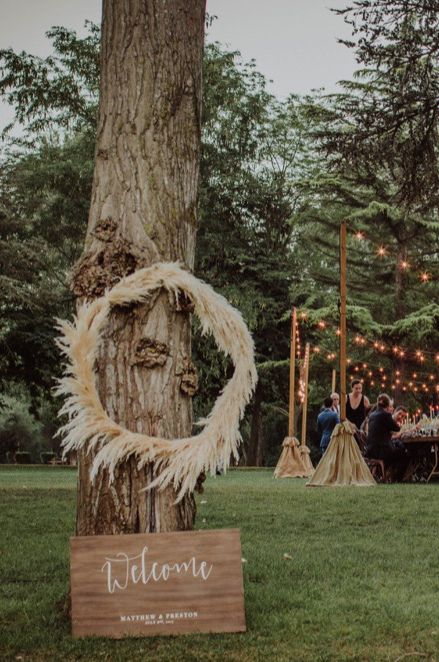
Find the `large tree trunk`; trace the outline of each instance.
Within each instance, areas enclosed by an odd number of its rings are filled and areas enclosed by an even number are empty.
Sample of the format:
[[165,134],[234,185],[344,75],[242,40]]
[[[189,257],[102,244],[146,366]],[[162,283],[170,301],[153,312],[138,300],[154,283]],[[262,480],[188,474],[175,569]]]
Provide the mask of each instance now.
[[[103,0],[100,107],[93,189],[85,251],[74,272],[73,287],[77,297],[88,299],[99,296],[123,276],[158,261],[180,260],[191,270],[194,262],[200,133],[202,56],[204,36],[205,0]],[[100,396],[110,416],[131,430],[172,438],[191,435],[193,396],[196,380],[190,360],[190,301],[173,302],[163,290],[151,297],[146,304],[112,312],[103,340],[97,364],[97,377]],[[176,506],[174,490],[140,492],[152,479],[154,466],[138,471],[134,457],[118,468],[115,482],[110,483],[105,469],[92,484],[89,475],[92,456],[80,453],[77,513],[77,535],[166,531],[193,528],[195,504],[191,494]]]

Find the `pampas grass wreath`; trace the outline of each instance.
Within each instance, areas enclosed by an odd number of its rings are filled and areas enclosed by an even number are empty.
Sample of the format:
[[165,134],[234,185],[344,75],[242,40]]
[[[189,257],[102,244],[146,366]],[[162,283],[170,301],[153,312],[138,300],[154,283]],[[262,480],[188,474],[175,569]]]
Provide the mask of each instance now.
[[[253,340],[240,313],[208,285],[195,277],[175,263],[160,263],[140,270],[125,278],[100,298],[80,306],[73,322],[57,320],[62,335],[57,340],[58,347],[67,358],[64,375],[59,381],[55,392],[66,399],[58,415],[67,415],[69,421],[57,432],[62,436],[64,453],[84,448],[97,451],[91,469],[92,481],[101,467],[107,468],[112,481],[118,464],[135,455],[140,469],[150,462],[155,462],[157,475],[148,488],[163,488],[172,484],[177,493],[177,503],[188,492],[193,491],[201,471],[214,473],[218,465],[228,468],[231,456],[238,458],[238,447],[242,440],[239,430],[239,424],[257,382]],[[194,436],[178,439],[164,439],[130,431],[113,421],[106,412],[97,393],[94,366],[101,333],[112,307],[143,302],[154,289],[164,288],[177,298],[179,292],[184,292],[192,300],[204,334],[211,333],[220,349],[233,360],[234,373],[217,399],[210,414],[196,423],[203,429]]]

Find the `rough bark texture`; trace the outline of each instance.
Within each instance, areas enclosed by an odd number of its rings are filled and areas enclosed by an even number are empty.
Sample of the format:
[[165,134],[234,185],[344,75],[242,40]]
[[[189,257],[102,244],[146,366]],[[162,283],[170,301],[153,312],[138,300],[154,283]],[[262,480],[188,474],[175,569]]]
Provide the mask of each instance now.
[[[94,180],[85,250],[74,271],[72,285],[77,297],[90,299],[100,295],[123,276],[158,261],[179,260],[191,270],[194,262],[200,134],[201,71],[204,30],[205,0],[103,0],[101,91]],[[193,303],[186,300],[172,301],[163,290],[151,297],[145,305],[113,311],[106,329],[97,364],[97,377],[100,396],[110,416],[129,429],[172,438],[191,435],[192,419],[191,398],[197,387],[196,373],[190,361],[190,315]],[[116,481],[110,484],[105,470],[92,485],[89,476],[91,457],[80,453],[77,513],[77,535],[165,531],[192,528],[195,515],[194,498],[189,495],[176,507],[174,490],[139,492],[151,482],[154,466],[138,472],[134,457],[118,468]]]

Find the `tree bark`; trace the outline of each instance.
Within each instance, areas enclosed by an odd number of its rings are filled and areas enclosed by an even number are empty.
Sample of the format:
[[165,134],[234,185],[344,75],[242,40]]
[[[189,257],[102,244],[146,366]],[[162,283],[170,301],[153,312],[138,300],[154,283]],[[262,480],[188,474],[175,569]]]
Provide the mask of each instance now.
[[[204,38],[205,0],[103,0],[100,103],[94,178],[88,228],[84,252],[74,271],[72,282],[75,294],[81,299],[98,297],[123,276],[159,261],[179,261],[193,269],[195,248],[200,137],[202,53]],[[190,301],[175,302],[163,291],[157,291],[144,305],[113,311],[106,327],[97,362],[97,380],[100,396],[110,416],[130,430],[172,438],[190,435],[192,426],[192,397],[196,387],[196,376],[190,360]],[[191,494],[176,506],[174,490],[139,492],[151,482],[155,470],[151,464],[140,472],[133,457],[118,467],[113,484],[104,469],[92,484],[89,473],[92,456],[82,452],[79,456],[79,469],[76,530],[78,535],[153,532],[193,528],[196,504]]]

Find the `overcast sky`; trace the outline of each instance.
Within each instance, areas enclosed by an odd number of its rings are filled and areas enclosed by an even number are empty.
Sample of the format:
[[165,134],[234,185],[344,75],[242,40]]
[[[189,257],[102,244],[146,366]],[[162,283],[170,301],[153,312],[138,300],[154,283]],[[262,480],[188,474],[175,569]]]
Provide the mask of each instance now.
[[[349,31],[341,19],[330,12],[329,7],[343,7],[347,4],[346,0],[242,0],[207,0],[207,12],[217,17],[209,31],[208,40],[222,42],[234,50],[240,50],[245,60],[255,58],[258,69],[269,79],[273,79],[269,89],[280,98],[291,92],[305,93],[314,88],[324,87],[333,92],[338,80],[351,77],[355,67],[353,55],[346,47],[337,43],[337,38],[349,36]],[[85,19],[100,22],[102,0],[0,0],[0,48],[12,47],[16,51],[24,50],[43,57],[50,52],[50,44],[43,34],[53,25],[61,25],[82,32]],[[0,108],[0,129],[11,119],[10,109],[3,104]]]

